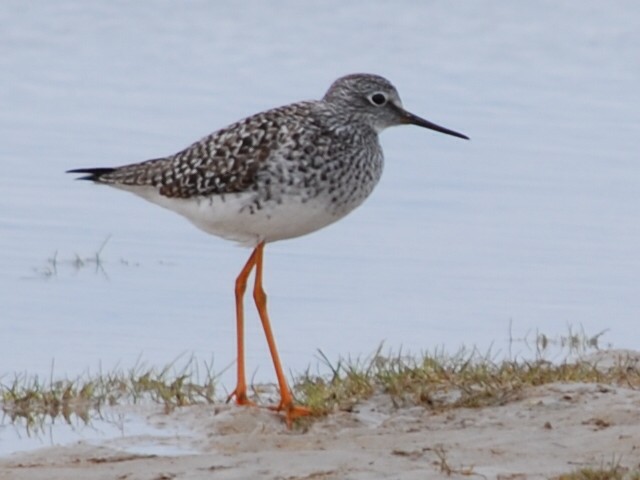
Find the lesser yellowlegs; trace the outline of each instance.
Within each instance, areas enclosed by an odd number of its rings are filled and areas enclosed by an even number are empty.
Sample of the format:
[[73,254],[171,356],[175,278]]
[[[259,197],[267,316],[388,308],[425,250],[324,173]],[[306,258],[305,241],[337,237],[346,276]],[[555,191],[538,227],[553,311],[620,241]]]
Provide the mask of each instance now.
[[295,404],[284,375],[270,325],[262,283],[264,247],[266,243],[308,234],[339,220],[362,203],[372,191],[381,176],[383,165],[383,154],[377,135],[389,126],[412,124],[464,139],[469,137],[425,120],[405,110],[395,87],[385,78],[369,74],[353,74],[337,79],[321,100],[300,102],[256,114],[213,133],[174,155],[114,168],[81,168],[68,172],[88,174],[80,178],[126,190],[182,215],[204,231],[252,247],[253,251],[236,280],[235,287],[237,334],[237,385],[230,396],[240,405],[249,404],[245,376],[243,299],[249,275],[255,268],[254,298],[274,364],[281,397],[277,410],[284,411],[288,425],[297,417],[308,414],[308,410]]

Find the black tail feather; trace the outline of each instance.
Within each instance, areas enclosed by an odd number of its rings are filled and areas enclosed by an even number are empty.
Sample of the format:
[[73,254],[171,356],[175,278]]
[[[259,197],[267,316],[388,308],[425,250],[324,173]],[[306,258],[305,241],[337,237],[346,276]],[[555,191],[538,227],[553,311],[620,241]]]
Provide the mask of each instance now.
[[116,168],[82,168],[80,169],[75,169],[69,170],[65,173],[73,173],[88,174],[77,179],[79,180],[100,181],[101,176],[113,172]]

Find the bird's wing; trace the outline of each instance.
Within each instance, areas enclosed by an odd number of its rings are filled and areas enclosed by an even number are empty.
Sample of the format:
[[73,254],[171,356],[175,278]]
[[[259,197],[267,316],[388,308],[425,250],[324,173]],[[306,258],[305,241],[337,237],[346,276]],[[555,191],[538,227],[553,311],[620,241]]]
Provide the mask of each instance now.
[[279,133],[283,130],[289,132],[301,128],[291,110],[305,108],[305,104],[297,104],[267,111],[247,118],[215,132],[205,137],[179,152],[171,156],[113,168],[76,169],[70,172],[89,174],[81,178],[116,186],[152,186],[158,188],[160,194],[169,197],[187,198],[191,196],[236,193],[247,190],[253,183],[256,175],[270,157],[282,153],[279,149],[283,148]]
[[168,197],[186,197],[201,195],[236,193],[244,191],[251,186],[260,167],[271,154],[276,147],[275,139],[278,126],[270,122],[262,121],[255,117],[251,117],[205,137],[187,148],[169,158],[155,177],[154,185],[158,187],[161,194]]

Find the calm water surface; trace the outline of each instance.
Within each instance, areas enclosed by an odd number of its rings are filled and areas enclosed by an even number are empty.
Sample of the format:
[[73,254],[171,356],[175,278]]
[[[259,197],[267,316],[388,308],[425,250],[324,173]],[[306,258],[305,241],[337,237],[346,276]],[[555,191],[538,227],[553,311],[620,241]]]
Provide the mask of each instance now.
[[[256,1],[215,8],[211,2],[173,3],[56,1],[52,2],[3,1],[0,12],[0,373],[9,379],[16,372],[49,375],[74,376],[86,371],[132,366],[140,359],[161,366],[185,353],[212,360],[217,371],[234,362],[233,281],[250,252],[200,232],[178,216],[119,191],[74,181],[65,169],[124,164],[173,153],[209,132],[256,111],[305,98],[319,98],[338,75],[360,71],[379,73],[395,82],[408,110],[471,136],[471,143],[408,126],[387,131],[381,136],[387,159],[383,181],[366,204],[343,221],[313,235],[267,246],[266,279],[273,324],[286,368],[296,373],[316,364],[318,348],[331,358],[371,353],[382,340],[388,348],[421,351],[442,347],[452,351],[464,344],[504,351],[510,321],[517,337],[537,329],[550,335],[566,334],[568,324],[593,334],[609,328],[605,340],[619,347],[640,348],[637,329],[640,306],[640,109],[640,4],[636,2],[464,2],[380,2],[350,7],[337,0],[311,5],[288,1],[275,8]],[[274,379],[258,320],[252,313],[247,320],[249,368],[257,380]],[[92,257],[108,236],[98,269],[89,262],[80,267],[74,259]],[[222,377],[226,388],[233,388],[231,372]]]

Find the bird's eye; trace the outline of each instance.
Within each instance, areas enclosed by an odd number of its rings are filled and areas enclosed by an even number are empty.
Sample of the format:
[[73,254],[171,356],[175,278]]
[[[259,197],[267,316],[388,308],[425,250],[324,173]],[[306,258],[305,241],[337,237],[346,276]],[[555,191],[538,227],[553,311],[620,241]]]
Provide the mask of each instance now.
[[370,96],[370,99],[371,103],[377,106],[381,106],[385,104],[387,101],[387,97],[382,93],[378,92]]

